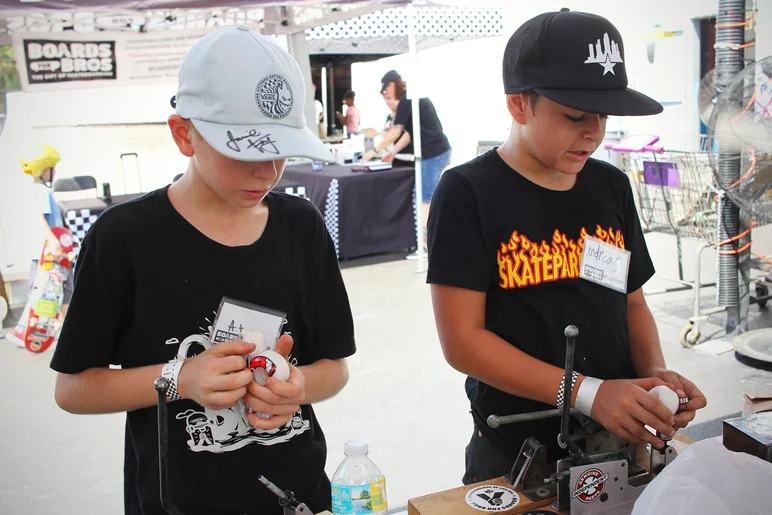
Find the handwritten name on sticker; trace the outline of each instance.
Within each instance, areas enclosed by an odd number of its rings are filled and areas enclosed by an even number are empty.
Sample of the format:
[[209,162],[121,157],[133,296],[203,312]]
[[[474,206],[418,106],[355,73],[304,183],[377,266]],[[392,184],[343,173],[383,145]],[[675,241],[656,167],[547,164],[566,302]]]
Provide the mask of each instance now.
[[630,252],[595,238],[587,236],[585,240],[580,269],[580,277],[584,279],[626,294],[629,265],[631,256]]
[[227,131],[228,140],[226,144],[230,149],[236,152],[241,152],[244,145],[246,150],[254,149],[263,154],[274,154],[278,155],[279,151],[274,140],[272,140],[270,134],[262,134],[255,129],[251,129],[241,136],[235,136],[231,131]]

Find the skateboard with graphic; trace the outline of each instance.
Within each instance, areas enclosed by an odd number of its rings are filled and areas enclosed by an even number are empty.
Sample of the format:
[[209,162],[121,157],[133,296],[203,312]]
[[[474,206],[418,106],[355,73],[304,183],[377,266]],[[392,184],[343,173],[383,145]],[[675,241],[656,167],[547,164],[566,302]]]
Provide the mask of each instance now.
[[39,353],[48,349],[56,339],[60,323],[59,319],[64,297],[64,284],[69,276],[72,262],[75,256],[73,239],[71,233],[66,229],[54,226],[51,230],[62,246],[63,256],[60,261],[54,261],[48,241],[44,246],[28,301],[18,324],[6,337],[11,340],[23,345],[32,352]]

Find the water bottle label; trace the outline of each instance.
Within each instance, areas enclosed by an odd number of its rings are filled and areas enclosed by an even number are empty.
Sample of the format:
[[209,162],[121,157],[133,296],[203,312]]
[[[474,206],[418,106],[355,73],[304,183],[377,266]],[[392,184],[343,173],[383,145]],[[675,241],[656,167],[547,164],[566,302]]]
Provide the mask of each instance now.
[[386,514],[387,504],[385,491],[385,478],[367,485],[351,486],[332,485],[332,510],[334,514],[357,515]]

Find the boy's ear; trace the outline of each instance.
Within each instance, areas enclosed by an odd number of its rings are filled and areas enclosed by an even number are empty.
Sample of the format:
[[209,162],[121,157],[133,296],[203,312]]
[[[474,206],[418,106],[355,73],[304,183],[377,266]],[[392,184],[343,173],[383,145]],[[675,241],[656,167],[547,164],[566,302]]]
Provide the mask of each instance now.
[[187,157],[191,157],[195,154],[191,138],[192,132],[189,127],[190,121],[183,118],[177,114],[172,114],[168,119],[167,123],[171,131],[172,137],[180,152]]
[[528,102],[523,93],[507,94],[507,107],[512,117],[518,124],[523,125],[525,124],[526,116],[526,110],[528,107]]

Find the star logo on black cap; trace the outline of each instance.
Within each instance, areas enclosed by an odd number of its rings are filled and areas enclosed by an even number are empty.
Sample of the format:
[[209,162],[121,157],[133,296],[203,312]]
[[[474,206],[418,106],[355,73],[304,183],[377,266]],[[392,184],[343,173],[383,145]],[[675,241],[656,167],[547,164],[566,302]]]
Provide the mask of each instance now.
[[589,55],[584,64],[600,64],[604,69],[603,73],[604,77],[608,72],[615,76],[614,66],[619,63],[624,63],[617,43],[609,37],[608,33],[604,33],[602,44],[600,39],[596,40],[595,45],[589,43]]

